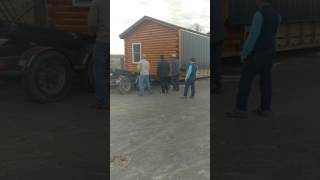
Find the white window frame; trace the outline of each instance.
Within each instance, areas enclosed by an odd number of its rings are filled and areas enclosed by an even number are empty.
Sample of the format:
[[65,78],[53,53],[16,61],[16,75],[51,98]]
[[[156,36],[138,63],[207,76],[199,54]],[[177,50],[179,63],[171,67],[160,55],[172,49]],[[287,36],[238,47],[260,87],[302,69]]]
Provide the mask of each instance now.
[[[141,42],[137,43],[132,43],[132,47],[131,45],[132,51],[132,63],[134,64],[138,64],[140,62],[142,54],[142,46]],[[137,62],[133,61],[135,60],[134,57],[134,47],[133,49],[134,45],[140,45],[140,60]]]
[[84,2],[81,0],[72,0],[73,6],[80,7],[89,7],[91,4],[93,0],[90,0],[90,2]]

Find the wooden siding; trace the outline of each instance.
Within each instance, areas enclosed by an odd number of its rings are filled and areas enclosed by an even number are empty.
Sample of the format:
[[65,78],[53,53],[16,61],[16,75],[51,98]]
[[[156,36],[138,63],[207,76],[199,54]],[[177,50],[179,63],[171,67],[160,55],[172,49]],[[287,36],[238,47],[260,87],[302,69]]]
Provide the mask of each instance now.
[[73,6],[72,1],[73,0],[47,0],[48,10],[48,25],[51,27],[61,30],[73,32],[88,33],[87,19],[89,8],[90,7],[79,7]]
[[125,38],[125,68],[130,71],[137,71],[137,65],[132,62],[132,43],[141,43],[141,53],[147,55],[147,58],[150,63],[150,70],[152,76],[156,75],[157,71],[157,67],[159,60],[160,55],[164,55],[165,60],[171,60],[171,55],[177,51],[177,57],[179,54],[179,35],[178,31],[168,27],[152,22],[148,21],[140,25],[133,33],[132,31],[129,36]]

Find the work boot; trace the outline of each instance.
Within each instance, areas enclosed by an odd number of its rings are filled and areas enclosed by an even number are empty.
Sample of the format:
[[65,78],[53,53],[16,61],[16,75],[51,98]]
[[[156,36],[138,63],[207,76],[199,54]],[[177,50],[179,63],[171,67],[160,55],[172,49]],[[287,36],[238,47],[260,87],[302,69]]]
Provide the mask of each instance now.
[[263,110],[260,108],[259,108],[255,110],[254,113],[259,116],[266,117],[270,117],[271,115],[271,111],[269,110]]
[[231,118],[248,118],[248,113],[247,111],[233,110],[235,111],[225,113],[225,116]]
[[195,96],[191,96],[188,98],[193,99],[195,98]]

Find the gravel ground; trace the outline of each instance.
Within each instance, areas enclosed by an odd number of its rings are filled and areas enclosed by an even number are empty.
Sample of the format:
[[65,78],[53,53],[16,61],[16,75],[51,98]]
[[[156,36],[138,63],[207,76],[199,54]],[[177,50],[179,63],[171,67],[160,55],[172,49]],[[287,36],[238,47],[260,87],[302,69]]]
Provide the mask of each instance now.
[[[320,57],[314,52],[301,53],[295,54],[288,54],[278,59],[279,64],[274,67],[273,82],[273,115],[268,118],[264,118],[258,117],[252,114],[249,118],[244,120],[225,118],[224,113],[231,110],[234,106],[237,90],[238,78],[225,78],[223,93],[219,96],[214,96],[211,105],[213,109],[212,115],[213,125],[211,130],[213,134],[212,144],[213,150],[211,154],[213,158],[212,166],[214,171],[213,178],[216,180],[271,180],[281,179],[299,180],[303,179],[310,180],[320,179],[319,167],[320,153],[320,141],[319,100],[320,85],[319,80],[320,70]],[[254,110],[259,104],[259,96],[258,81],[256,81],[252,89],[252,93],[250,97],[250,110]]]
[[172,92],[168,95],[163,95],[159,93],[160,89],[156,84],[153,88],[153,95],[143,97],[139,97],[136,92],[126,95],[120,95],[115,89],[111,93],[111,164],[111,180],[208,180],[210,177],[210,118],[210,84],[209,79],[203,79],[197,81],[196,89],[197,93],[195,99],[180,99],[182,91],[178,92]]

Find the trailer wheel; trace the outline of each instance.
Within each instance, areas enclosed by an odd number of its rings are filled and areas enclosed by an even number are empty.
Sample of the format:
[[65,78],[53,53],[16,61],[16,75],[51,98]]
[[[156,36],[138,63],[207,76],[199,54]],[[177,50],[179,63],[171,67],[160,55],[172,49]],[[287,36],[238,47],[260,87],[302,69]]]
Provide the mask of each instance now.
[[131,91],[132,87],[132,85],[131,81],[128,77],[124,76],[120,76],[119,81],[120,79],[118,86],[119,91],[121,94],[125,94]]
[[51,51],[37,57],[31,65],[23,79],[23,83],[26,91],[32,98],[35,101],[39,103],[44,103],[58,101],[64,98],[68,93],[71,88],[72,84],[72,68],[70,63],[66,57],[58,52]]

